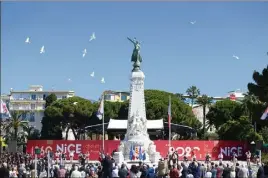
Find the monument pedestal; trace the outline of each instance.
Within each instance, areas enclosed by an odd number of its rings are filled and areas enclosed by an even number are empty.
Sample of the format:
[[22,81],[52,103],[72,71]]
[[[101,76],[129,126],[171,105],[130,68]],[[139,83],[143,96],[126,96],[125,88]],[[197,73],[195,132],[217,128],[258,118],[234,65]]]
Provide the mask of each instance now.
[[115,163],[120,164],[123,162],[124,162],[124,157],[122,152],[114,152],[113,158],[115,161]]

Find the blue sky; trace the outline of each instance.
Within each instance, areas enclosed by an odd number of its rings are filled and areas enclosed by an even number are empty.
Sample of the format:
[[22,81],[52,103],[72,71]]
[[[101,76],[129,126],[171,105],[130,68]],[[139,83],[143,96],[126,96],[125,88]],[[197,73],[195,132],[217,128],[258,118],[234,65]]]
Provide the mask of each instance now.
[[[136,37],[143,42],[141,52],[143,58],[142,69],[146,75],[145,89],[156,89],[184,93],[190,85],[196,85],[205,94],[212,96],[225,96],[229,90],[239,89],[246,90],[248,81],[252,81],[252,74],[254,70],[261,71],[268,63],[268,58],[266,54],[268,50],[268,2],[262,2],[147,2],[56,2],[2,2],[1,48],[1,93],[8,93],[10,88],[17,90],[27,90],[29,85],[34,84],[44,85],[44,89],[49,90],[54,86],[54,90],[74,90],[76,95],[96,100],[104,90],[129,90],[129,78],[132,65],[130,61],[133,46],[125,37]],[[96,35],[96,40],[89,42],[89,38],[93,31]],[[28,35],[31,39],[32,44],[26,45],[24,41]],[[40,54],[39,50],[43,44],[47,53]],[[88,52],[85,58],[82,58],[82,51],[86,48]],[[105,78],[106,84],[100,84],[101,77]],[[90,77],[91,71],[95,71],[95,78]],[[239,56],[239,60],[232,58],[233,54]],[[193,26],[190,21],[197,21]],[[68,82],[68,78],[72,78],[72,82]]]

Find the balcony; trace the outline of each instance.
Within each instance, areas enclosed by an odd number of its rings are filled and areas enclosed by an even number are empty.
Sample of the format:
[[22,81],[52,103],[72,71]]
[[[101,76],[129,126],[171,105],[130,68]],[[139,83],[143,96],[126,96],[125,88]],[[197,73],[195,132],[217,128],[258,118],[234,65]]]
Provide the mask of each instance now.
[[44,103],[47,101],[43,100],[43,98],[36,98],[35,100],[30,98],[12,98],[11,96],[10,101],[13,102],[18,102],[16,103],[21,102],[39,102]]
[[10,105],[10,110],[14,110],[27,111],[43,111],[45,110],[44,105],[36,105],[38,106],[34,105],[36,106],[32,105],[34,106],[30,105],[21,105],[17,106],[19,105],[12,106],[14,105]]

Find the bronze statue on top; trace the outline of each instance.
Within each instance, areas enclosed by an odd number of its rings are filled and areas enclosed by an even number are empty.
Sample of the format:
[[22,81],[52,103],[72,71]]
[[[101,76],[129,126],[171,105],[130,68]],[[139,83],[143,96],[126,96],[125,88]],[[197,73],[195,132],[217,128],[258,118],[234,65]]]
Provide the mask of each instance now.
[[138,71],[140,70],[140,66],[142,61],[142,58],[140,54],[140,42],[136,40],[136,38],[134,38],[134,40],[131,39],[127,37],[127,39],[133,43],[134,45],[133,54],[132,52],[131,62],[135,62],[133,64],[133,70],[131,71],[135,72],[133,71]]

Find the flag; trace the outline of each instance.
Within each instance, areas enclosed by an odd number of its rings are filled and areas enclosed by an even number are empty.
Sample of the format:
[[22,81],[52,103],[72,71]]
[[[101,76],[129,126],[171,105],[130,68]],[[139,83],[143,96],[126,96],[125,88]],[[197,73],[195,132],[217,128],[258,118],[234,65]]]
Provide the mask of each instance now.
[[263,120],[268,119],[268,106],[267,108],[264,112],[261,118],[261,120]]
[[170,129],[171,126],[171,98],[169,95],[169,100],[168,113],[168,125]]
[[6,105],[1,98],[0,114],[0,116],[3,120],[3,118],[10,118],[11,116],[8,109]]
[[141,146],[140,145],[139,152],[139,160],[142,160],[143,159],[142,150]]
[[97,115],[97,116],[101,121],[103,119],[104,107],[104,97],[102,97],[100,105],[96,115]]
[[131,145],[129,159],[132,160],[133,158],[133,146]]
[[144,151],[143,156],[143,160],[146,160],[146,153]]

